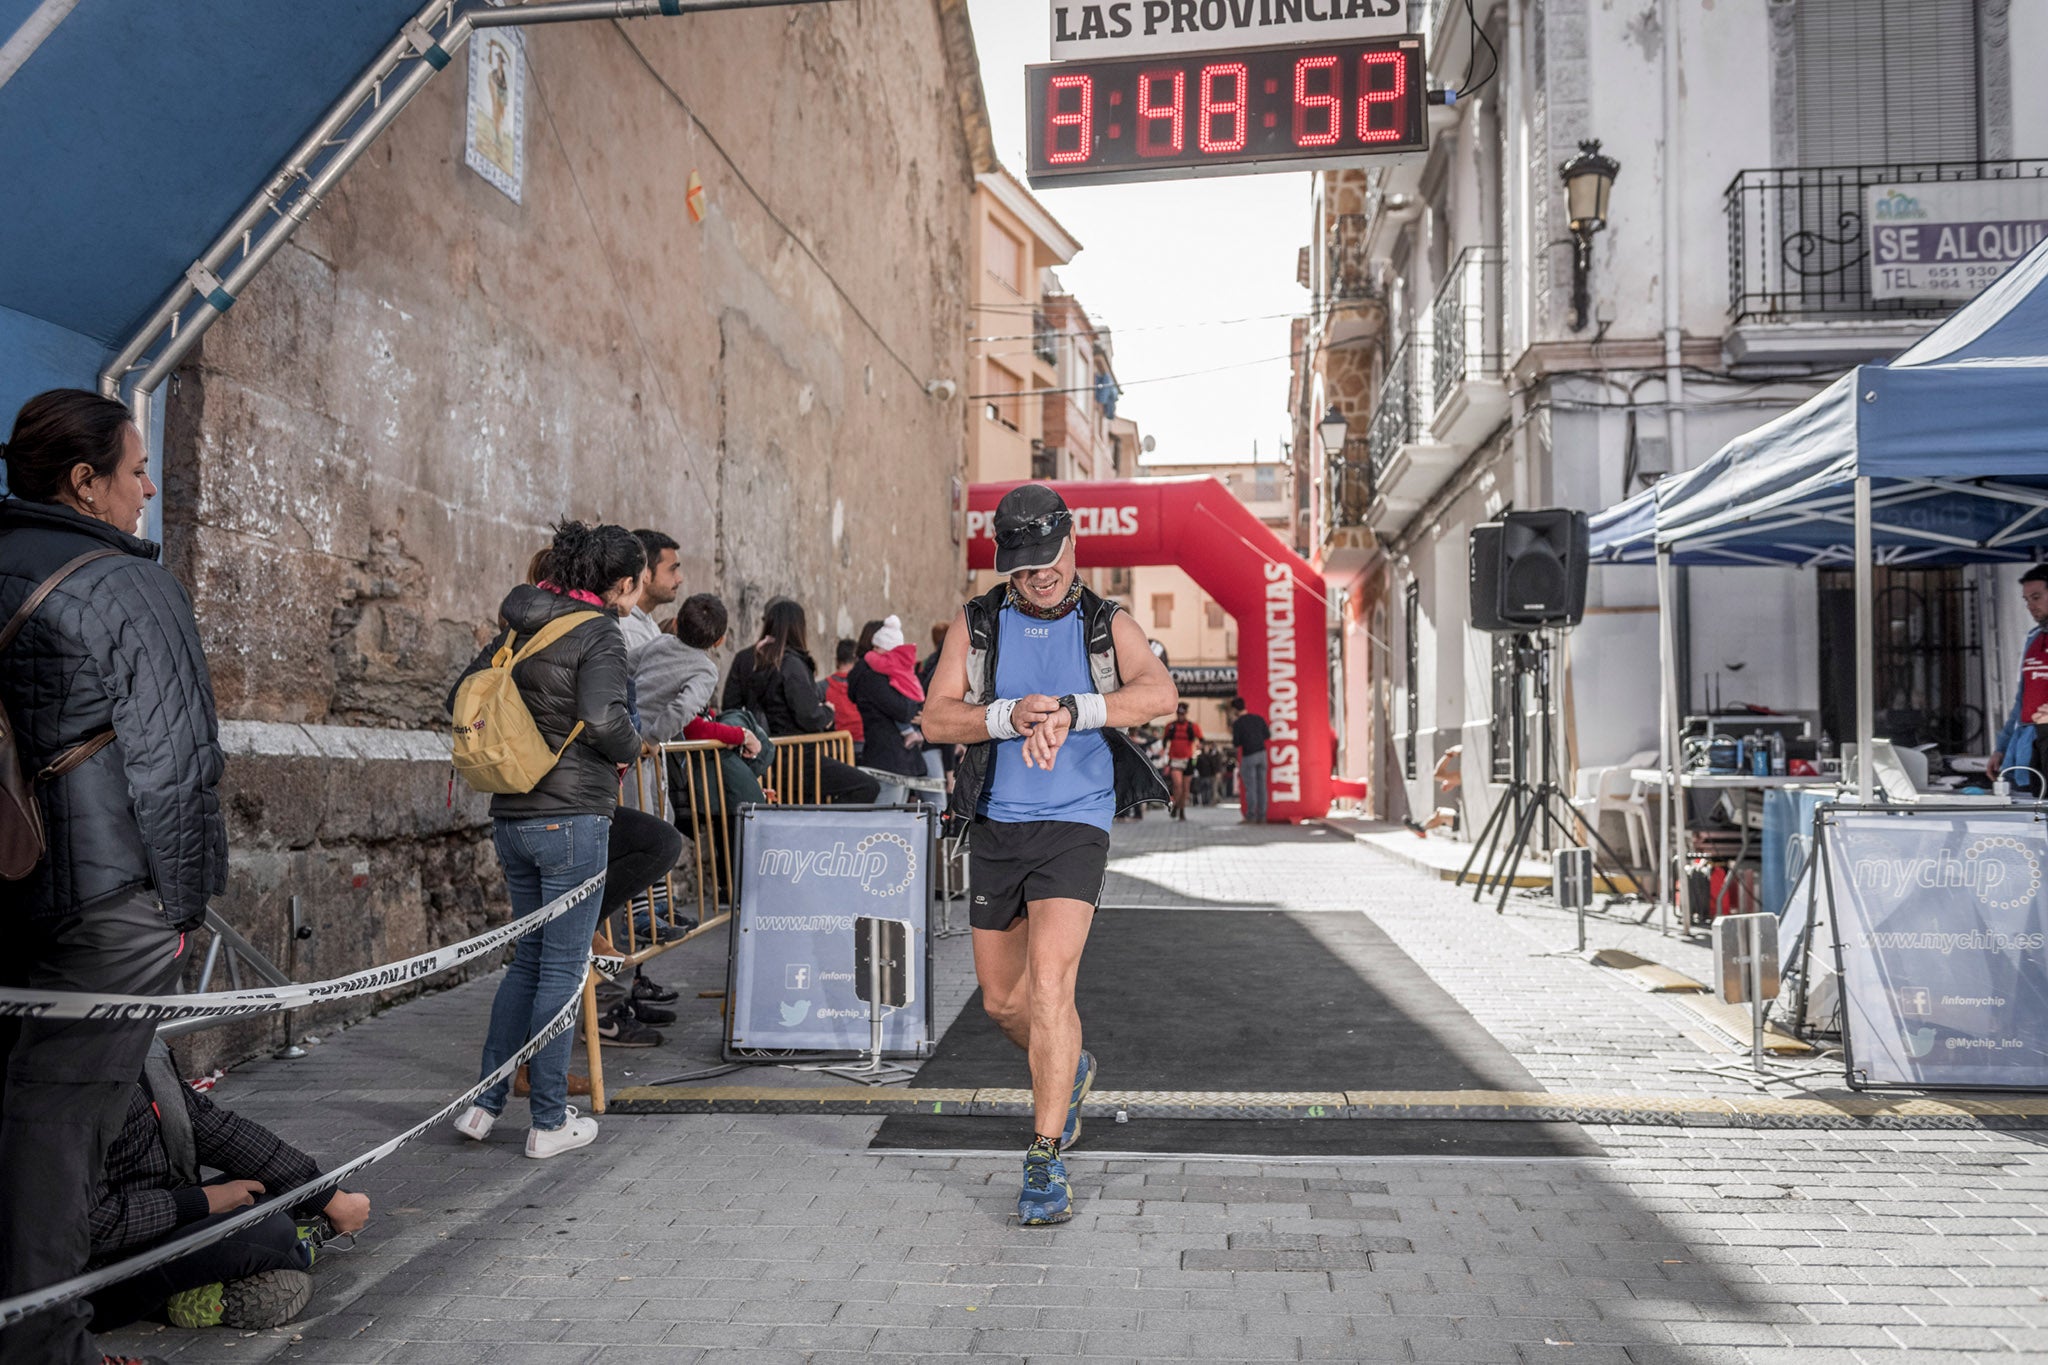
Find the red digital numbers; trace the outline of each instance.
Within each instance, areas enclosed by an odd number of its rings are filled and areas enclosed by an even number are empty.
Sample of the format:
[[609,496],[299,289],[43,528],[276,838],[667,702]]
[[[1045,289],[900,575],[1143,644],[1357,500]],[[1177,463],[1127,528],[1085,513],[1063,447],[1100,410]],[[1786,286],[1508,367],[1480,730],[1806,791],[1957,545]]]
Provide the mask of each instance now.
[[[1340,140],[1343,129],[1340,61],[1334,56],[1318,56],[1300,59],[1295,65],[1293,132],[1295,145],[1304,148],[1333,146]],[[1311,89],[1319,83],[1323,88],[1319,92]]]
[[[1055,165],[1085,164],[1092,152],[1093,98],[1093,80],[1088,75],[1057,75],[1050,81],[1048,99],[1047,161]],[[1074,146],[1063,147],[1063,134],[1070,129],[1074,131]],[[1078,97],[1070,101],[1069,92],[1075,92]],[[1065,108],[1071,102],[1074,108]]]
[[[1357,105],[1357,137],[1367,144],[1398,140],[1403,136],[1402,111],[1406,94],[1407,64],[1399,52],[1382,51],[1365,53],[1361,60],[1360,94]],[[1383,126],[1374,127],[1374,115],[1385,112]]]
[[[1249,70],[1244,63],[1225,63],[1203,67],[1200,76],[1201,117],[1198,132],[1198,140],[1202,152],[1208,155],[1243,151],[1249,139]],[[1218,120],[1228,120],[1230,132],[1220,136],[1214,132]],[[1227,81],[1234,92],[1228,99],[1219,98],[1218,88]]]
[[[1141,156],[1158,157],[1182,153],[1185,143],[1186,71],[1180,68],[1143,71],[1138,77],[1137,150]],[[1163,102],[1158,96],[1162,88],[1168,92]]]

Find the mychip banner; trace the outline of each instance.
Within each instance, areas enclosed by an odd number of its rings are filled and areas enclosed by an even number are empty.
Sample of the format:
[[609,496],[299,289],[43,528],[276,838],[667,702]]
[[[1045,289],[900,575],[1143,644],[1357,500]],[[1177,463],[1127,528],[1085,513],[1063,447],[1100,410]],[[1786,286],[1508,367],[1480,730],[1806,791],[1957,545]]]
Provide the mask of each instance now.
[[863,916],[903,921],[910,925],[910,1005],[887,1015],[884,1031],[885,1056],[923,1056],[931,1045],[928,928],[936,858],[935,813],[928,807],[746,807],[742,809],[737,859],[742,872],[731,932],[726,1056],[737,1059],[848,1055],[866,1051],[871,1038],[870,1007],[857,997],[855,921]]
[[2048,913],[2044,913],[2044,874],[2048,874],[2048,818],[2040,808],[1903,808],[1889,811],[1831,809],[1822,815],[1823,884],[1830,901],[1841,970],[1848,1080],[1856,1088],[1904,1086],[1929,1089],[2048,1089]]

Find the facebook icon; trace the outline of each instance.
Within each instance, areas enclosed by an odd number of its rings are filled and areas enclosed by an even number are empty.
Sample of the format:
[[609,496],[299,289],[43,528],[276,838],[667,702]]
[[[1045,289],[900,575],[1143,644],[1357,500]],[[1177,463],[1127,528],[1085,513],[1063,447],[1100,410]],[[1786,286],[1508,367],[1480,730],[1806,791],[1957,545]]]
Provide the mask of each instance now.
[[796,990],[808,989],[812,982],[812,970],[808,964],[787,964],[786,969],[786,979],[785,984],[787,989]]

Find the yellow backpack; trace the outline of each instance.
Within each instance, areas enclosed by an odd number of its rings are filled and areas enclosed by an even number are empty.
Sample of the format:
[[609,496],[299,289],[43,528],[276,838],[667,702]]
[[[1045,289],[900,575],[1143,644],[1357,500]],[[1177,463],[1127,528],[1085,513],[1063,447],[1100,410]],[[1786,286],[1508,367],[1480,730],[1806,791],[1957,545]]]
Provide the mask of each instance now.
[[459,683],[453,703],[453,761],[455,769],[473,791],[497,794],[529,793],[557,762],[584,727],[579,720],[559,749],[551,748],[540,733],[513,679],[513,667],[542,651],[587,620],[598,619],[600,612],[586,611],[560,617],[548,623],[515,653],[516,633],[510,632],[488,667],[471,674]]

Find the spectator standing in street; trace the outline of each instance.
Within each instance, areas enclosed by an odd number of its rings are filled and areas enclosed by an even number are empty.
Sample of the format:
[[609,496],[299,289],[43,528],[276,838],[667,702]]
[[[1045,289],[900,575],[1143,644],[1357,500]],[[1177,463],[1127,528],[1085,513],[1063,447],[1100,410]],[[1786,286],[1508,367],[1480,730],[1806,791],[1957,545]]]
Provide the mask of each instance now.
[[2028,612],[2036,624],[2023,641],[2019,677],[2014,704],[2000,732],[1986,774],[1994,780],[2005,770],[2015,792],[2038,796],[2044,791],[2043,771],[2048,771],[2048,747],[2041,742],[2048,734],[2048,565],[2035,565],[2020,576],[2020,587]]
[[1237,696],[1230,703],[1232,740],[1238,761],[1238,783],[1240,790],[1241,821],[1261,825],[1266,819],[1268,788],[1268,758],[1267,749],[1270,733],[1266,719],[1249,711],[1243,697]]
[[866,735],[860,759],[863,768],[910,777],[928,776],[916,723],[924,705],[924,690],[916,676],[915,647],[904,640],[899,619],[892,615],[863,629],[870,647],[862,653],[848,678],[848,690],[861,713]]
[[[507,628],[482,651],[463,676],[486,668],[512,635],[525,639],[562,616],[591,613],[548,648],[513,668],[513,681],[538,730],[551,746],[561,746],[560,758],[529,792],[492,796],[493,837],[516,915],[526,916],[605,871],[620,766],[634,761],[642,746],[628,710],[628,658],[614,609],[636,589],[645,566],[645,550],[624,527],[570,522],[557,526],[542,584],[513,587],[500,611]],[[494,1000],[480,1070],[487,1076],[511,1058],[581,990],[602,902],[595,896],[520,940]],[[567,1106],[567,1065],[573,1038],[565,1032],[539,1051],[529,1062],[532,1126],[525,1145],[528,1157],[548,1158],[595,1141],[597,1123]],[[480,1141],[487,1137],[506,1101],[509,1079],[492,1086],[454,1123],[459,1134]]]
[[[197,928],[227,879],[227,843],[216,788],[223,768],[210,678],[189,598],[138,528],[154,494],[144,441],[122,404],[83,390],[54,390],[27,401],[3,450],[9,495],[0,505],[0,616],[14,636],[0,651],[0,692],[44,830],[44,854],[28,876],[6,888],[8,940],[0,984],[40,990],[150,995],[172,989],[188,959],[186,932]],[[0,1298],[22,1294],[75,1276],[88,1264],[90,1203],[155,1030],[152,1023],[26,1020],[0,1022],[5,1071],[0,1110]],[[103,1358],[88,1329],[90,1309],[76,1300],[38,1314],[0,1333],[0,1358],[50,1365],[91,1365]]]
[[827,699],[832,707],[837,728],[850,734],[858,747],[865,742],[864,722],[860,711],[849,695],[849,674],[861,654],[854,639],[841,638],[837,643],[835,654],[835,671],[827,680]]
[[1198,725],[1189,719],[1187,702],[1178,704],[1174,720],[1166,725],[1163,734],[1166,751],[1167,773],[1173,797],[1169,818],[1185,820],[1191,782],[1193,777],[1195,752],[1202,740],[1202,733]]
[[648,563],[642,578],[639,598],[621,619],[621,630],[629,654],[651,642],[661,631],[651,613],[674,602],[679,594],[682,576],[678,541],[659,530],[642,529],[632,532],[642,545]]
[[[823,697],[806,638],[806,615],[801,605],[785,597],[772,600],[765,609],[759,639],[735,658],[724,689],[723,705],[726,710],[745,708],[760,718],[772,737],[826,734],[834,728],[833,710]],[[804,759],[815,780],[808,785],[827,803],[871,804],[879,794],[879,783],[853,766],[815,753]]]
[[[91,1218],[92,1256],[96,1264],[134,1255],[233,1216],[263,1197],[283,1194],[318,1179],[321,1171],[313,1159],[264,1126],[215,1104],[178,1079],[167,1048],[153,1048],[140,1083],[131,1087],[125,1121],[109,1151],[105,1176]],[[335,1189],[293,1209],[280,1209],[206,1247],[98,1292],[92,1296],[95,1329],[108,1332],[163,1308],[172,1325],[187,1329],[219,1326],[250,1331],[278,1326],[297,1317],[312,1296],[311,1270],[327,1232],[350,1236],[365,1227],[371,1207],[367,1195]],[[202,1168],[219,1172],[215,1179],[201,1180]]]
[[1197,804],[1206,808],[1217,803],[1217,784],[1223,763],[1214,742],[1203,742],[1195,758],[1194,798]]

